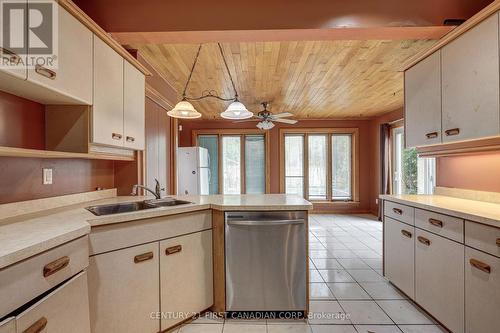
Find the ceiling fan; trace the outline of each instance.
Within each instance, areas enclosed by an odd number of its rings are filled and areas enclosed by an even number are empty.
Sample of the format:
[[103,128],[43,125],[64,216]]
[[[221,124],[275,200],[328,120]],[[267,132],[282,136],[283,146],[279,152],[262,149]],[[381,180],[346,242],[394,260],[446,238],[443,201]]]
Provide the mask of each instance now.
[[257,115],[252,118],[244,120],[236,121],[234,123],[254,121],[260,121],[256,126],[260,129],[265,130],[270,130],[275,126],[273,122],[277,122],[289,124],[295,124],[299,121],[291,119],[284,119],[293,115],[292,113],[286,112],[276,114],[272,114],[267,108],[269,107],[269,102],[264,102],[260,104],[263,106],[264,110],[260,111]]

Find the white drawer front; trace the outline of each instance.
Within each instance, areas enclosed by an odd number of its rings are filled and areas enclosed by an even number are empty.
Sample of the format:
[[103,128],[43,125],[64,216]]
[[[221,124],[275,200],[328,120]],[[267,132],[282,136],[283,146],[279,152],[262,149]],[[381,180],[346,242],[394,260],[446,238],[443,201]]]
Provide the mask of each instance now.
[[456,241],[462,243],[464,242],[464,221],[458,218],[420,209],[415,209],[415,226],[439,235]]
[[61,333],[65,332],[78,333],[90,333],[89,309],[87,279],[86,272],[82,272],[32,306],[16,317],[17,325],[17,333],[32,332],[39,332],[35,327],[46,327],[40,332],[55,333]]
[[475,222],[465,221],[465,243],[466,245],[486,252],[495,256],[500,257],[500,228],[497,228],[480,224]]
[[466,315],[466,333],[494,332],[498,332],[500,325],[500,318],[499,314],[500,304],[500,259],[473,249],[466,247],[465,266],[465,285]]
[[0,318],[41,294],[81,271],[88,266],[88,259],[89,255],[88,244],[88,235],[80,238],[23,261],[0,270],[0,300]]
[[412,225],[414,225],[414,215],[415,209],[409,206],[403,205],[389,201],[384,201],[384,215],[405,223]]
[[212,228],[212,217],[210,209],[202,211],[177,215],[173,215],[143,220],[134,221],[126,223],[121,223],[92,228],[90,236],[90,253],[93,255],[136,245],[142,244],[204,230]]

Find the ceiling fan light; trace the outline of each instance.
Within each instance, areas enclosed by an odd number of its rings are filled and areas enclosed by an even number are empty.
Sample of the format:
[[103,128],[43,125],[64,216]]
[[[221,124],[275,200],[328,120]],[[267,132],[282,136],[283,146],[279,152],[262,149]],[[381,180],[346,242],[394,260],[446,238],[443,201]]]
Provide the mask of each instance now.
[[257,127],[258,128],[262,130],[269,130],[276,126],[271,122],[267,120],[264,121],[260,122],[256,125]]
[[178,102],[172,110],[167,112],[167,115],[174,118],[187,119],[191,119],[200,118],[202,115],[196,110],[192,104],[187,101],[183,100],[183,101]]
[[238,120],[247,119],[253,117],[253,113],[247,110],[245,106],[241,102],[237,101],[233,101],[228,107],[225,111],[220,114],[222,118],[233,120]]

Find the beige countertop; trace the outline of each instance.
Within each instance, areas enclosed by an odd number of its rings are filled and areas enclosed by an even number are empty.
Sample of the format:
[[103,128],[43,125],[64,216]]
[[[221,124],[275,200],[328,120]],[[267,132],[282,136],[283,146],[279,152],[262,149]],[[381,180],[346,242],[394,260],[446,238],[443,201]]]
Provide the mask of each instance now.
[[[312,210],[312,204],[300,197],[281,194],[249,195],[174,196],[176,198],[193,203],[184,205],[148,209],[140,211],[103,216],[95,216],[84,208],[90,206],[122,202],[141,201],[152,197],[134,197],[128,196],[116,197],[112,191],[106,195],[96,192],[92,192],[80,195],[66,196],[10,204],[0,205],[0,217],[9,217],[0,220],[0,269],[90,233],[92,227],[184,213],[201,210],[212,209],[224,211],[253,210]],[[97,197],[100,200],[90,200]],[[49,206],[51,209],[42,209]]]
[[500,204],[474,200],[458,198],[449,196],[439,195],[380,195],[381,199],[403,204],[444,214],[458,217],[467,220],[493,226],[500,228]]

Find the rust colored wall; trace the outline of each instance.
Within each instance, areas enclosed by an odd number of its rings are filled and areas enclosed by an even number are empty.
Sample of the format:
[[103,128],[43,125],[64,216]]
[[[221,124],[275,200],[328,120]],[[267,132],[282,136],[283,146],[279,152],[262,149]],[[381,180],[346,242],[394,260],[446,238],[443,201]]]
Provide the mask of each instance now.
[[436,168],[437,176],[436,184],[439,186],[483,191],[500,192],[500,152],[477,154],[464,156],[442,157],[437,158]]
[[[360,151],[359,158],[359,167],[360,173],[359,177],[360,189],[360,203],[348,209],[340,209],[337,211],[352,212],[370,212],[370,188],[371,150],[371,133],[369,120],[300,120],[298,124],[294,126],[288,126],[278,125],[270,131],[270,187],[271,193],[279,193],[280,176],[279,151],[279,128],[286,128],[359,128]],[[180,122],[183,128],[180,134],[179,146],[192,146],[192,130],[199,129],[244,128],[255,128],[255,123],[235,123],[225,120],[218,120],[208,121],[205,120],[201,121],[184,121]]]

